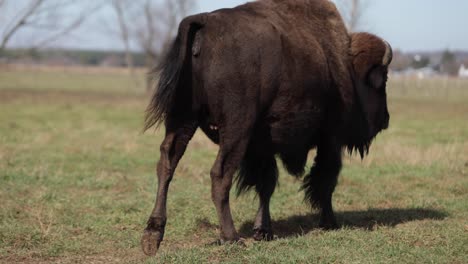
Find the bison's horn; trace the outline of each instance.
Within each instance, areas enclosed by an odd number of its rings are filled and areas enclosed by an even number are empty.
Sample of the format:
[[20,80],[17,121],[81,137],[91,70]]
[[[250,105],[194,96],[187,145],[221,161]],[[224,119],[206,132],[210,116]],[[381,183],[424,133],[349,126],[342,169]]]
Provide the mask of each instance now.
[[386,46],[386,50],[383,58],[382,65],[384,66],[388,66],[391,62],[393,57],[393,53],[392,48],[388,42],[384,41],[384,42]]

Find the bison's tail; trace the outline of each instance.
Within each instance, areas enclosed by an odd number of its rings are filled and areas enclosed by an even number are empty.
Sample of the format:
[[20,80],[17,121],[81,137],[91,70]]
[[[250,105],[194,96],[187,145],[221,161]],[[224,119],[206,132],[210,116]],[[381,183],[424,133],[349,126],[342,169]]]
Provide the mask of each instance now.
[[151,74],[155,74],[160,71],[159,80],[153,96],[146,110],[146,114],[144,128],[145,131],[154,126],[158,126],[176,109],[180,110],[177,105],[178,98],[187,94],[182,90],[189,88],[186,82],[190,81],[192,48],[196,32],[203,27],[203,23],[199,16],[194,16],[184,19],[180,24],[178,34],[160,65],[153,70]]

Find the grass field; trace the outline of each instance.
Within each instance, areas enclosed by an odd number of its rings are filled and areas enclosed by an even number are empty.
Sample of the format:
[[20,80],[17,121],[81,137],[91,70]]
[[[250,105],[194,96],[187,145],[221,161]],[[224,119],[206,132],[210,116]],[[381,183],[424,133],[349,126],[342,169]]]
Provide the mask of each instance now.
[[148,259],[140,251],[139,240],[154,201],[157,183],[154,173],[163,131],[142,134],[142,117],[148,98],[141,87],[132,87],[133,83],[126,74],[119,72],[94,72],[11,70],[1,70],[0,76],[0,263],[292,263],[468,263],[468,81],[454,80],[392,80],[389,86],[391,125],[374,143],[369,157],[362,161],[356,157],[347,157],[334,198],[335,209],[342,229],[330,232],[317,229],[317,216],[302,202],[303,194],[298,191],[301,183],[281,170],[279,186],[274,194],[271,207],[277,239],[271,242],[254,242],[249,238],[257,204],[254,194],[232,199],[233,214],[237,228],[246,239],[246,247],[234,245],[220,246],[205,245],[216,239],[218,233],[215,209],[211,201],[209,171],[218,149],[200,133],[196,134],[177,170],[169,193],[167,234],[157,257]]

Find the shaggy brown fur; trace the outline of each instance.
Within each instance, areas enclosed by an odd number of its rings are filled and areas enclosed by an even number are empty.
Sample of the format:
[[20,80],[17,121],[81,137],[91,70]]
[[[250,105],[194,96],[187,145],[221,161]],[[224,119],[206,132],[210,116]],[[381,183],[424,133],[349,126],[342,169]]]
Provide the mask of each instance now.
[[302,176],[309,149],[318,148],[314,166],[304,179],[303,189],[310,204],[319,208],[321,216],[320,225],[325,228],[337,228],[332,208],[331,199],[341,167],[342,149],[357,150],[363,155],[368,151],[372,139],[383,129],[387,128],[389,120],[386,102],[385,87],[388,65],[391,60],[391,47],[378,37],[366,33],[348,34],[342,20],[333,3],[326,0],[262,0],[237,7],[188,17],[181,22],[176,40],[162,64],[159,84],[147,110],[146,129],[165,121],[166,136],[161,146],[161,156],[157,170],[159,182],[157,201],[142,240],[143,251],[148,255],[155,254],[163,238],[166,220],[166,204],[168,188],[175,169],[196,129],[200,127],[211,140],[220,146],[216,161],[211,171],[212,196],[218,215],[222,242],[238,241],[239,236],[234,227],[229,204],[229,195],[235,172],[239,171],[237,182],[240,192],[254,188],[259,196],[260,204],[254,227],[254,238],[259,240],[272,238],[269,208],[269,202],[277,183],[278,176],[275,155],[278,155],[289,172],[297,176]]

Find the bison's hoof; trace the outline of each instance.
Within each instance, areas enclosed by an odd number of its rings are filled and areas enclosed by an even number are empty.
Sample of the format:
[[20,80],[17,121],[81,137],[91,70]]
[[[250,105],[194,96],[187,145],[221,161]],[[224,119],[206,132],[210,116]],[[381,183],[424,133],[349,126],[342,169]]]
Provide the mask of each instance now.
[[254,229],[254,232],[253,239],[257,241],[269,241],[273,240],[273,233],[271,230],[259,229]]
[[163,237],[162,233],[158,231],[150,230],[145,230],[141,240],[141,243],[142,249],[144,253],[145,254],[149,256],[155,256],[157,252]]

